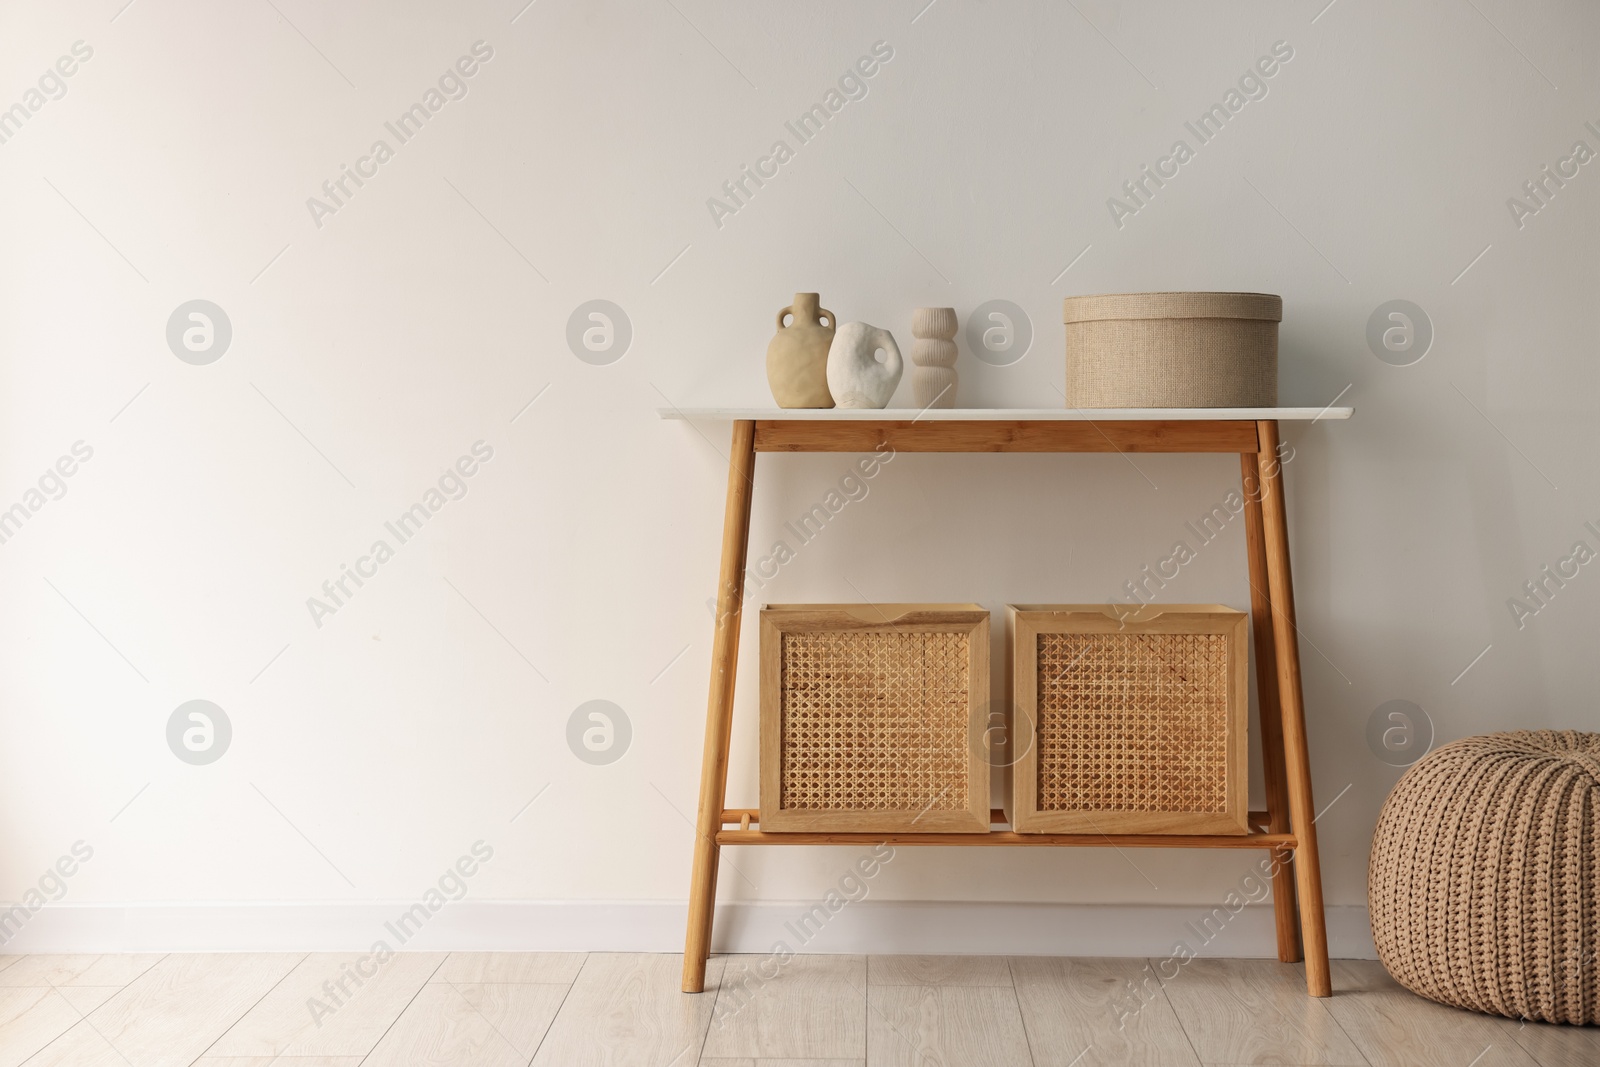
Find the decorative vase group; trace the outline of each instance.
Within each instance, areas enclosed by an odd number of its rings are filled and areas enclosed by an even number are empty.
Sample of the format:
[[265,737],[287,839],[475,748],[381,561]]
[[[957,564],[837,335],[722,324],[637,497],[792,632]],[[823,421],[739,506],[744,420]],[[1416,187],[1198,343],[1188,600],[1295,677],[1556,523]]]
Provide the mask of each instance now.
[[[832,312],[820,306],[819,293],[796,293],[792,304],[777,313],[777,332],[768,346],[766,364],[770,388],[780,408],[817,408],[880,409],[887,406],[904,373],[904,360],[891,332],[860,321],[839,324]],[[919,407],[954,408],[957,377],[954,367],[958,352],[954,340],[958,324],[953,308],[918,308],[913,318],[912,333],[917,339],[912,348],[914,398]]]

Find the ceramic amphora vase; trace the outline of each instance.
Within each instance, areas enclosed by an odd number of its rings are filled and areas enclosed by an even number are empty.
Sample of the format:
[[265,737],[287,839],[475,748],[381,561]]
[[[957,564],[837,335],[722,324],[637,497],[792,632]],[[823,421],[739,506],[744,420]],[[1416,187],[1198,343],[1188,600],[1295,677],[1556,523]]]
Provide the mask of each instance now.
[[[828,355],[834,338],[837,320],[831,311],[821,307],[818,293],[796,293],[792,304],[777,313],[777,332],[768,346],[766,364],[769,385],[775,400],[780,408],[832,408],[835,403],[828,384]],[[784,324],[787,317],[794,321]]]

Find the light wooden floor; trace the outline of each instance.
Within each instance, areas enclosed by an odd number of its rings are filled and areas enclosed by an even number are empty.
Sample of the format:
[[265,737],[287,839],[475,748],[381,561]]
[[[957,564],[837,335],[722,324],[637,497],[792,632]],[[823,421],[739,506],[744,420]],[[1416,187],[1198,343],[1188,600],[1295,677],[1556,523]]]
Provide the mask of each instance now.
[[1116,1003],[1131,1006],[1126,986],[1139,978],[1144,960],[974,957],[797,956],[778,968],[758,957],[713,958],[705,995],[679,993],[680,959],[666,954],[400,954],[356,986],[333,1013],[314,1021],[307,1000],[319,996],[357,961],[356,955],[247,954],[0,957],[0,1065],[87,1067],[389,1067],[607,1064],[652,1067],[838,1067],[867,1064],[918,1067],[1285,1064],[1390,1067],[1590,1067],[1600,1063],[1600,1030],[1526,1024],[1449,1009],[1414,997],[1393,984],[1375,962],[1336,962],[1334,997],[1323,1002],[1306,998],[1301,968],[1268,961],[1194,960],[1162,987],[1151,981],[1143,1008],[1118,1029]]

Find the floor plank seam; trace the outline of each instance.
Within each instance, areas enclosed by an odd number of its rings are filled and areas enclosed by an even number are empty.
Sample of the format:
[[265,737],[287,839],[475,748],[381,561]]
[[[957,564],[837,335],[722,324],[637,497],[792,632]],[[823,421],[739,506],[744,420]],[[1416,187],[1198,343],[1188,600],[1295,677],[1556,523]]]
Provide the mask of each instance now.
[[416,990],[373,1044],[371,1048],[363,1055],[356,1067],[363,1067],[377,1049],[381,1046],[383,1041],[431,982],[433,978],[448,962],[455,953],[446,953],[439,963],[418,986]]
[[[77,1015],[80,1023],[96,1034],[107,1047],[126,1063],[128,1058],[89,1020],[88,1014],[79,1011],[63,993],[54,985],[50,983],[49,988]],[[47,1051],[50,1046],[63,1039],[78,1027],[76,1022],[28,1058],[30,1061]]]
[[573,989],[576,988],[578,982],[591,957],[592,953],[585,953],[577,971],[567,985],[566,991],[534,1049],[525,1067],[530,1067],[537,1058],[539,1051],[542,1047],[559,1020]]
[[[1319,1005],[1360,1056],[1367,1067],[1378,1067],[1367,1054],[1361,1043],[1356,1040],[1354,1035],[1350,1033],[1332,1010],[1330,1005],[1321,998],[1316,998]],[[1338,991],[1336,989],[1333,994],[1337,995]]]
[[1033,1049],[1032,1035],[1028,1027],[1026,1017],[1022,1010],[1022,1000],[1016,986],[1015,976],[1011,964],[1011,957],[1005,957],[1004,961],[1011,986],[1012,993],[1017,1006],[1018,1015],[1022,1028],[1024,1037],[1028,1047],[1030,1063],[1033,1067],[1037,1067],[1037,1058]]
[[1541,1067],[1565,1067],[1567,1065],[1553,1061],[1548,1061],[1538,1055],[1535,1049],[1524,1043],[1519,1036],[1527,1031],[1530,1021],[1536,1027],[1549,1024],[1540,1023],[1526,1018],[1515,1020],[1518,1024],[1517,1028],[1511,1035],[1512,1044],[1525,1054],[1528,1058]]
[[[1167,993],[1165,982],[1158,982],[1158,988],[1161,994],[1163,1002],[1167,1007],[1190,1049],[1196,1064],[1205,1064],[1195,1043],[1193,1036],[1189,1033],[1181,1015]],[[1148,958],[1144,960],[1146,967],[1150,968],[1159,978],[1160,973],[1157,967],[1155,958]]]
[[702,1031],[699,1050],[694,1058],[694,1064],[698,1067],[705,1058],[705,1049],[709,1039],[709,1031],[716,1018],[716,1007],[722,995],[727,969],[727,964],[724,960],[724,966],[718,977],[716,991],[713,996],[711,1010],[708,1014],[705,1026]]
[[[870,1012],[875,1013],[884,1023],[891,1030],[907,1044],[915,1058],[919,1050],[917,1043],[910,1038],[885,1015],[883,1011],[872,1004],[870,978],[866,983],[866,1005]],[[870,1034],[870,1018],[866,1018],[866,1032]],[[925,991],[930,987],[922,986],[913,986],[908,988],[921,989]],[[868,964],[870,968],[870,955],[867,955]]]
[[[26,1064],[37,1058],[49,1049],[51,1045],[62,1039],[79,1024],[74,1022],[59,1034],[52,1038],[23,1061],[21,1067],[26,1067]],[[73,1008],[74,1013],[79,1015],[79,1021],[87,1024],[87,1018]],[[68,1007],[72,1007],[69,1001]],[[62,996],[63,1001],[67,999]]]
[[[301,965],[310,957],[311,953],[307,952],[302,955],[281,977],[266,990],[258,1000],[244,1009],[236,1019],[229,1023],[217,1037],[190,1062],[190,1067],[201,1059],[258,1006]],[[281,1058],[282,1052],[274,1054],[274,1059]]]
[[[170,957],[173,953],[160,953],[149,965],[132,977],[119,988],[119,993],[123,990],[130,986],[163,962]],[[103,954],[99,959],[106,958]]]
[[[500,1029],[471,1002],[454,982],[447,979],[441,979],[442,984],[449,986],[468,1008],[488,1025],[515,1054],[520,1057],[523,1053]],[[480,985],[486,985],[492,983],[476,983]],[[509,986],[518,983],[504,983]]]
[[863,1065],[871,1064],[871,1030],[869,1013],[871,1009],[870,1000],[872,955],[870,953],[865,956],[864,972],[865,976],[865,989],[863,995],[862,1023],[863,1027]]
[[868,1054],[868,1048],[870,1040],[870,1026],[869,1011],[871,1011],[870,996],[871,986],[871,954],[863,954],[863,982],[861,990],[862,1064],[869,1063]]

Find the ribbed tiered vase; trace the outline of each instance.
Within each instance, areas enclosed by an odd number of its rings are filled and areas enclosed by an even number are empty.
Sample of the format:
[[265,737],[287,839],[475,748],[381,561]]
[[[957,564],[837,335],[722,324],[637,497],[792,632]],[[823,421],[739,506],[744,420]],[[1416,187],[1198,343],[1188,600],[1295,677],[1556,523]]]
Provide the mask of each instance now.
[[954,308],[917,308],[913,315],[912,332],[915,339],[911,347],[910,356],[915,368],[912,381],[914,401],[919,408],[954,408],[956,398],[957,374],[954,368],[958,353],[954,338],[959,326]]

